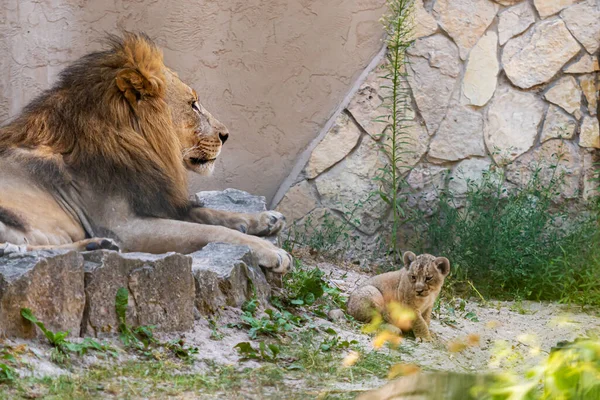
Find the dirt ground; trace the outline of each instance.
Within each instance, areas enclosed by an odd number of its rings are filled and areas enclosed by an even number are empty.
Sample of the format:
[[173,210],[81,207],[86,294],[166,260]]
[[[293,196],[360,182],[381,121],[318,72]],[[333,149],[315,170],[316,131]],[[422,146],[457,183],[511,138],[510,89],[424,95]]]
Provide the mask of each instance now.
[[[596,310],[584,311],[553,303],[483,301],[475,299],[442,302],[431,323],[434,342],[420,343],[408,338],[403,340],[399,350],[389,356],[397,358],[397,363],[414,364],[425,370],[434,370],[460,372],[481,372],[504,368],[522,370],[535,363],[560,341],[571,340],[591,332],[600,332],[600,313]],[[180,337],[184,338],[187,345],[198,347],[196,361],[181,368],[183,373],[201,373],[217,365],[232,366],[239,368],[259,368],[266,363],[253,360],[243,361],[234,347],[237,343],[251,341],[246,330],[227,326],[239,322],[241,310],[229,308],[224,310],[212,324],[205,318],[197,320],[192,331],[181,334],[158,334],[159,339],[164,341]],[[120,351],[117,359],[87,355],[75,361],[68,367],[62,367],[49,360],[52,349],[41,341],[8,340],[3,344],[15,347],[23,344],[28,349],[21,357],[21,366],[17,369],[21,378],[33,377],[40,378],[83,373],[94,366],[121,363],[137,359],[135,355]],[[356,341],[361,349],[367,353],[373,350],[372,336],[362,333],[357,325],[346,320],[332,321],[312,315],[311,323],[323,329],[333,328],[342,340]],[[323,271],[328,282],[348,294],[370,275],[324,262],[314,263]],[[328,390],[361,391],[380,386],[386,381],[381,377],[372,377],[353,382],[343,381],[333,384]],[[310,386],[310,371],[301,377],[283,379],[283,387],[293,393],[297,388]],[[199,398],[195,395],[182,393],[172,398]],[[216,393],[201,398],[229,398]],[[110,342],[118,347],[118,339],[112,338]],[[239,398],[263,398],[250,395]],[[139,398],[161,398],[150,395]]]

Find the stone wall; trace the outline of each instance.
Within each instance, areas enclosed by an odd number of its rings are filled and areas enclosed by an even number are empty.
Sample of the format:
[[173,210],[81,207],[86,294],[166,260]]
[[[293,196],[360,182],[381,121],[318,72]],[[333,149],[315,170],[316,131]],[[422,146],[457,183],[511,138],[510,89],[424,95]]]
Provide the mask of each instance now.
[[[600,144],[598,112],[598,52],[600,45],[600,1],[552,0],[417,0],[415,11],[415,42],[408,52],[408,81],[412,94],[412,120],[407,131],[412,140],[406,145],[405,165],[411,169],[406,179],[410,187],[409,206],[429,212],[439,190],[447,185],[459,197],[467,191],[466,179],[476,180],[492,165],[506,169],[507,185],[518,185],[528,180],[535,162],[548,165],[555,162],[557,153],[563,154],[558,170],[564,174],[565,182],[561,196],[566,199],[586,199],[593,188],[592,164]],[[310,214],[316,220],[329,210],[335,218],[344,218],[344,210],[367,197],[378,185],[372,180],[386,160],[378,151],[375,141],[386,125],[372,120],[386,111],[381,108],[383,82],[380,69],[372,71],[349,103],[344,106],[334,125],[310,155],[302,172],[278,203],[277,209],[301,225]],[[365,241],[376,238],[390,211],[383,201],[376,197],[357,211],[350,221]]]
[[2,0],[0,9],[0,124],[15,116],[25,104],[55,81],[58,73],[69,63],[86,53],[101,48],[98,42],[107,32],[116,33],[121,29],[147,32],[163,48],[167,64],[178,71],[183,80],[195,87],[204,106],[229,127],[231,135],[212,178],[197,178],[191,182],[193,191],[234,187],[270,198],[291,169],[298,155],[316,135],[337,108],[348,91],[381,47],[382,30],[378,20],[383,12],[385,0],[335,0],[325,1],[303,0],[200,0],[133,0],[97,1],[79,0]]

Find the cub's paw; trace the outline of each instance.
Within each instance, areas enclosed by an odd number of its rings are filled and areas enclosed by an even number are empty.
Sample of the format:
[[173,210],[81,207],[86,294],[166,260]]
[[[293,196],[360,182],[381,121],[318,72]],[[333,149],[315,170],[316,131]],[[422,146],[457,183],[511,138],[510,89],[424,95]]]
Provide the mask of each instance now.
[[26,245],[17,245],[9,243],[3,243],[1,244],[0,245],[0,257],[10,254],[15,253],[24,253],[28,250]]
[[86,240],[84,250],[88,251],[101,250],[107,250],[120,251],[119,247],[114,240],[106,238],[95,238]]
[[286,224],[286,219],[284,215],[278,212],[274,211],[265,211],[257,214],[257,218],[256,225],[252,227],[250,234],[258,236],[268,236],[275,235],[285,228]]

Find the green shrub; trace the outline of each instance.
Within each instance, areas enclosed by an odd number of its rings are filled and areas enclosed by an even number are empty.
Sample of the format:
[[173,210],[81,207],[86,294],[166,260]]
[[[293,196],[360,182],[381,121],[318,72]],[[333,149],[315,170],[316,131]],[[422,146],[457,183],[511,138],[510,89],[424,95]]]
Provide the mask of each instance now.
[[437,210],[422,229],[425,233],[427,251],[446,256],[452,261],[454,279],[471,281],[485,295],[497,298],[544,300],[557,300],[584,305],[600,305],[600,248],[597,244],[600,237],[597,221],[598,210],[593,207],[587,210],[567,210],[566,202],[558,203],[561,184],[560,176],[542,179],[542,170],[537,169],[523,188],[508,191],[505,186],[503,172],[487,171],[479,183],[468,182],[464,207],[457,208],[458,199],[449,191],[441,192]]

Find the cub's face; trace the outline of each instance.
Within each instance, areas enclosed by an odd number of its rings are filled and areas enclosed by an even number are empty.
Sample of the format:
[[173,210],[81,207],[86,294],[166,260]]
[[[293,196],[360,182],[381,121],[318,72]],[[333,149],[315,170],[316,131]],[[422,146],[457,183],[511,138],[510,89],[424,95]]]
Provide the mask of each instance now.
[[200,103],[196,92],[180,80],[175,72],[166,68],[165,75],[167,86],[167,102],[171,109],[173,122],[178,129],[182,150],[183,161],[187,169],[203,175],[210,175],[213,171],[215,162],[221,151],[223,146],[229,135],[228,129],[208,112]]
[[428,254],[422,254],[418,256],[411,252],[404,253],[404,264],[407,271],[406,275],[408,282],[416,297],[426,297],[432,293],[437,293],[443,284],[445,278],[448,274],[450,270],[450,264],[448,259],[444,257],[438,257]]

